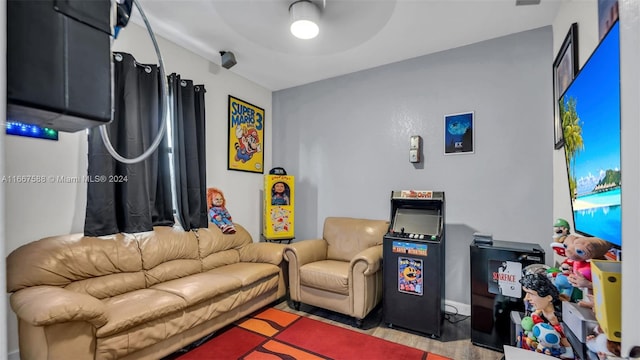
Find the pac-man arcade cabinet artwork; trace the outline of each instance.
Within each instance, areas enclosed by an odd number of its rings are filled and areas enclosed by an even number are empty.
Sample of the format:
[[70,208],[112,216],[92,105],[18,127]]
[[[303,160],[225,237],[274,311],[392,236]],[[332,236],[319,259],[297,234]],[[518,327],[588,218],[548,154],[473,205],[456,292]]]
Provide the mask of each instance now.
[[390,328],[395,326],[427,334],[434,338],[440,338],[444,316],[444,279],[445,247],[444,192],[408,190],[391,192],[391,224],[389,232],[383,237],[383,310],[384,320]]
[[264,197],[263,232],[263,236],[267,241],[273,240],[294,239],[294,210],[295,206],[294,197],[295,187],[294,176],[288,175],[265,175],[264,190]]

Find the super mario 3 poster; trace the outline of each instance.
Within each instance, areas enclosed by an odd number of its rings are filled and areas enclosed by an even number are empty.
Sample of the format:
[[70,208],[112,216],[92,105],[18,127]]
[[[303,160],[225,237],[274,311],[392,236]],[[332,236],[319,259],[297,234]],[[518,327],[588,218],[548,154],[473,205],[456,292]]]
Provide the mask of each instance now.
[[424,291],[423,282],[423,260],[403,257],[398,257],[398,291],[404,293],[412,294],[422,296]]
[[264,150],[263,146],[264,140],[265,113],[264,109],[229,95],[228,110],[229,133],[228,134],[228,170],[234,170],[260,173],[264,173]]

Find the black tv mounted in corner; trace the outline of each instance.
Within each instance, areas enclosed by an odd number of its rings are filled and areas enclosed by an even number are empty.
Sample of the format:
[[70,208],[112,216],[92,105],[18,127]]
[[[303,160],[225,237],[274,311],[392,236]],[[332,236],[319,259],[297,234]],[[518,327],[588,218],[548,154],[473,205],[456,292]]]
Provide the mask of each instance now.
[[619,23],[617,21],[602,40],[559,100],[559,106],[565,143],[564,147],[575,232],[580,234],[602,238],[617,248],[622,247],[621,206],[621,134],[620,63]]

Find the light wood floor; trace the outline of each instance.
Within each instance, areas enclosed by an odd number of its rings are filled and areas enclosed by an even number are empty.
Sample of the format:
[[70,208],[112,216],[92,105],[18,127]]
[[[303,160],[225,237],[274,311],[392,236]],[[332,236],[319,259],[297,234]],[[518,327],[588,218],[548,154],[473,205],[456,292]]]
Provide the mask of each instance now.
[[381,307],[374,309],[364,320],[362,328],[356,328],[352,318],[326,310],[307,305],[301,304],[300,311],[296,311],[287,301],[283,301],[273,306],[278,309],[364,333],[394,342],[402,344],[458,360],[499,360],[503,357],[502,353],[474,345],[470,342],[470,318],[462,316],[448,316],[450,321],[445,320],[442,330],[442,335],[440,339],[432,339],[427,336],[405,330],[387,327],[382,320],[382,314]]

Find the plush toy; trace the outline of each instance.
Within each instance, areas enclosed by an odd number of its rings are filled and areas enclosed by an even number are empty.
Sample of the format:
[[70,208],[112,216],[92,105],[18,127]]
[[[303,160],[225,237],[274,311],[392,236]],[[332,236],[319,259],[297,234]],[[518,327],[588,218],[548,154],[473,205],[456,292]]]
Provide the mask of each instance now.
[[529,316],[524,316],[521,320],[522,333],[520,335],[517,339],[518,346],[524,349],[529,350],[534,350],[537,348],[538,344],[535,337],[532,332],[534,325],[533,319]]
[[563,349],[561,345],[561,335],[554,327],[547,323],[542,322],[534,325],[532,329],[533,334],[537,340],[538,344],[535,350],[541,353],[552,356],[559,357],[563,354]]
[[209,210],[208,215],[211,222],[217,226],[226,234],[232,234],[236,232],[235,226],[232,221],[232,217],[225,207],[226,201],[223,192],[216,188],[209,188],[207,191],[207,202]]
[[[573,293],[574,287],[568,280],[568,276],[571,275],[573,267],[573,260],[569,259],[565,259],[558,269],[554,268],[555,271],[551,272],[552,280],[560,292],[561,298],[566,301],[570,300]],[[570,233],[570,226],[567,220],[559,218],[554,222],[553,231],[553,241],[551,246],[558,255],[566,256],[563,251],[564,247],[564,242],[566,238]]]
[[560,272],[555,275],[554,280],[554,284],[558,289],[562,300],[568,301],[572,298],[574,287],[570,282],[569,277],[573,272],[573,260],[569,259],[565,259],[559,267]]
[[569,235],[570,233],[570,227],[569,223],[565,219],[559,218],[555,221],[553,231],[554,229],[554,234],[553,236],[554,242],[562,243],[565,237]]
[[[591,259],[604,259],[605,255],[612,246],[605,240],[593,237],[584,237],[571,234],[565,237],[563,243],[553,243],[552,248],[559,256],[564,256],[573,261],[573,271],[568,278],[569,282],[575,287],[584,288],[587,290],[592,288]],[[584,300],[579,304],[586,307],[592,307],[592,303]]]
[[586,341],[586,345],[589,350],[597,354],[600,359],[605,359],[608,355],[620,357],[621,355],[621,342],[612,341],[607,339],[606,334],[602,333],[601,328],[598,326],[594,329],[595,333],[587,336]]
[[533,337],[533,335],[531,332],[533,328],[534,324],[533,320],[530,316],[526,316],[521,319],[521,325],[524,335],[528,336],[529,337]]

